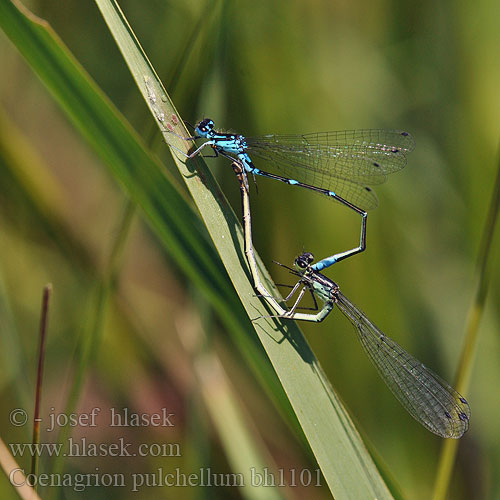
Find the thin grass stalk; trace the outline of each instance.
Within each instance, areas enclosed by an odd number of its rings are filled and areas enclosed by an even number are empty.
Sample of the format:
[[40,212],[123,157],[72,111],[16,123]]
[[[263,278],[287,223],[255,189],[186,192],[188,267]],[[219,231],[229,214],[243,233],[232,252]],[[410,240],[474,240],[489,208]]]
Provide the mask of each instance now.
[[[114,241],[104,276],[96,284],[90,302],[92,319],[90,324],[83,332],[78,351],[77,367],[69,397],[66,405],[65,414],[69,415],[75,412],[84,382],[86,373],[100,340],[109,298],[115,286],[116,280],[120,267],[121,259],[127,238],[135,212],[135,204],[127,199],[119,225],[118,231]],[[69,426],[61,427],[57,442],[61,444],[67,443],[71,432],[73,428]],[[64,454],[60,454],[56,458],[54,463],[53,472],[58,473],[62,472],[65,459]]]
[[[480,321],[483,315],[490,281],[490,271],[492,263],[491,250],[500,207],[500,148],[499,148],[497,173],[489,208],[482,235],[476,267],[478,284],[475,296],[467,315],[465,339],[458,367],[456,382],[456,390],[465,395],[468,389],[478,342]],[[433,493],[433,500],[445,500],[448,490],[459,444],[459,440],[446,440],[442,445]]]
[[[49,305],[52,289],[52,285],[48,284],[43,288],[42,306],[39,333],[39,345],[38,360],[37,375],[35,395],[35,404],[33,422],[33,429],[32,442],[35,447],[40,443],[40,424],[41,420],[40,416],[41,400],[43,381],[43,373],[46,348],[46,343],[48,324],[48,317]],[[31,467],[31,474],[36,476],[38,468],[38,454],[33,452]],[[35,484],[34,489],[38,489]]]

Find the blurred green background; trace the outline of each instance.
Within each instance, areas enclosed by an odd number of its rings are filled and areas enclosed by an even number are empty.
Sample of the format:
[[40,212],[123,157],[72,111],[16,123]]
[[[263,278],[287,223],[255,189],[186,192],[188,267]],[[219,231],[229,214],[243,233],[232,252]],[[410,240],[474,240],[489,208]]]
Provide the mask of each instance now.
[[[467,4],[452,2],[290,2],[211,1],[151,2],[121,1],[122,8],[183,118],[193,123],[209,115],[220,128],[251,135],[363,128],[397,128],[411,131],[418,143],[405,169],[376,190],[381,205],[368,216],[368,239],[365,253],[336,265],[326,273],[380,328],[444,378],[452,383],[462,344],[466,317],[477,286],[475,263],[496,174],[500,128],[500,3],[488,0]],[[44,414],[64,411],[82,345],[92,354],[77,409],[81,413],[96,406],[151,413],[165,407],[175,415],[175,426],[167,430],[149,427],[127,430],[128,441],[179,443],[181,457],[132,459],[76,458],[65,461],[65,469],[75,473],[100,470],[136,472],[178,467],[188,471],[210,466],[216,472],[232,472],[224,446],[206,408],[212,393],[225,385],[216,377],[204,388],[195,375],[202,369],[195,362],[200,351],[221,362],[252,433],[276,468],[314,469],[316,465],[302,437],[265,394],[216,316],[158,243],[137,212],[133,215],[98,343],[86,347],[82,339],[96,317],[96,277],[105,270],[126,210],[131,210],[119,187],[3,33],[0,37],[0,127],[2,139],[0,185],[1,405],[2,438],[7,442],[29,441],[30,431],[9,425],[9,410],[20,406],[32,410],[37,349],[37,334],[42,285],[50,281],[54,287],[44,389]],[[389,392],[362,351],[349,322],[337,310],[322,325],[302,325],[313,350],[359,426],[409,500],[430,497],[441,441],[411,419]],[[277,282],[291,282],[271,261],[289,264],[303,248],[320,258],[355,245],[359,232],[359,219],[341,206],[272,181],[258,179],[258,195],[252,186],[253,241]],[[468,397],[472,410],[471,429],[462,441],[449,498],[499,498],[500,435],[497,417],[500,413],[499,266],[493,259],[489,299],[480,327],[480,339]],[[31,1],[28,7],[48,22],[88,72],[175,176],[176,170],[147,109],[93,1]],[[106,489],[104,498],[241,498],[241,490],[227,487],[216,490],[145,488],[134,494],[125,488]],[[227,161],[207,159],[238,215],[239,191]],[[279,493],[286,498],[330,498],[327,487],[287,488]],[[74,428],[74,435],[108,443],[118,438],[114,430],[104,425],[93,430]],[[90,488],[78,494],[67,488],[65,498],[97,498],[104,490]],[[4,476],[0,481],[1,498],[16,498]],[[12,180],[7,165],[19,164],[21,181]],[[42,434],[42,442],[55,440],[54,433]],[[51,459],[42,459],[42,470],[50,470]],[[55,492],[41,489],[43,499]]]

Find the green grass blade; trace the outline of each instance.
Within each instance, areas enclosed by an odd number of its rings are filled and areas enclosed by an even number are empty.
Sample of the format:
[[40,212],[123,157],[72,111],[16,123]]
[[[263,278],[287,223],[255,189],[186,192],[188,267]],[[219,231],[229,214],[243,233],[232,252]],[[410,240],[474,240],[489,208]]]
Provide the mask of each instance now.
[[[500,209],[500,151],[499,149],[497,173],[489,208],[484,227],[477,259],[477,277],[478,285],[474,299],[468,312],[465,339],[457,372],[456,387],[460,393],[467,394],[475,356],[478,344],[479,326],[484,311],[491,275],[490,269],[493,262],[491,248]],[[446,498],[456,456],[458,450],[459,440],[448,440],[443,443],[440,455],[433,495],[433,500],[442,500]]]
[[[330,488],[336,498],[391,498],[390,494],[379,474],[351,420],[332,389],[315,357],[297,326],[291,322],[284,324],[263,319],[253,322],[258,334],[287,394]],[[191,162],[196,168],[196,173],[175,155],[177,165],[194,199],[238,293],[250,317],[268,314],[260,299],[254,296],[242,248],[242,233],[239,223],[219,189],[211,173],[201,159]],[[164,131],[172,114],[178,115],[122,13],[115,2],[95,0],[99,7],[153,115]],[[185,152],[189,145],[165,132],[166,140]],[[178,127],[180,135],[188,131]]]
[[0,2],[0,23],[4,30],[41,78],[87,140],[103,157],[115,176],[133,200],[143,208],[155,230],[184,271],[196,282],[208,289],[207,283],[202,285],[198,272],[191,262],[196,262],[212,283],[207,293],[211,293],[216,300],[228,301],[233,295],[219,260],[207,240],[195,214],[177,189],[173,180],[167,178],[160,164],[149,154],[137,135],[133,132],[114,107],[88,78],[83,78],[83,71],[46,24],[25,11],[25,15],[10,2]]
[[[218,313],[251,367],[257,379],[284,415],[290,415],[289,403],[254,337],[253,330],[234,292],[225,270],[207,235],[206,230],[176,184],[155,157],[148,152],[144,145],[125,120],[89,77],[46,23],[32,14],[17,2],[0,2],[0,25],[88,142],[101,157],[113,176],[129,196],[140,208],[165,249],[196,287],[201,290]],[[40,211],[40,216],[48,225],[51,234],[59,234],[62,227],[52,208],[39,197],[39,184],[23,175],[19,179],[16,161],[5,161],[6,168],[17,190],[30,197],[30,207]]]

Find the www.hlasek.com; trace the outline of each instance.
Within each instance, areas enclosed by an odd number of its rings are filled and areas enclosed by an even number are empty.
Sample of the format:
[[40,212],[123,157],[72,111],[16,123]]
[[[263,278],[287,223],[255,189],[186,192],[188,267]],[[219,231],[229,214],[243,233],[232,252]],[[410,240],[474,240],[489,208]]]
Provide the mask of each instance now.
[[67,441],[67,445],[65,449],[62,443],[9,443],[9,447],[11,452],[14,457],[23,456],[39,456],[94,457],[181,457],[180,443],[137,443],[126,442],[123,438],[119,438],[117,442],[109,443],[97,443],[89,441],[84,437],[77,439],[69,437]]
[[128,475],[121,473],[112,474],[99,472],[99,468],[95,468],[95,472],[86,474],[70,474],[66,473],[52,474],[24,475],[24,470],[20,468],[12,470],[9,475],[9,480],[13,486],[20,487],[25,485],[45,487],[65,487],[80,492],[93,487],[128,487],[134,493],[144,488],[159,487],[241,487],[245,486],[258,487],[321,487],[321,475],[319,469],[279,469],[273,472],[267,468],[259,469],[253,467],[246,473],[217,473],[208,468],[200,468],[196,472],[186,473],[177,468],[172,471],[166,472],[162,467],[151,473],[132,473]]

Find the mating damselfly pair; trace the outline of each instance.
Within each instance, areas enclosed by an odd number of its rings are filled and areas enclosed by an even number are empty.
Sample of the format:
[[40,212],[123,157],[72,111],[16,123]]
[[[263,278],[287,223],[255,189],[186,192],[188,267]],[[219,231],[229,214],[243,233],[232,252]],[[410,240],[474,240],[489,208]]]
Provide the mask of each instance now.
[[[385,130],[363,130],[319,133],[300,135],[269,135],[253,138],[216,131],[212,119],[204,119],[195,127],[195,135],[185,140],[207,139],[186,158],[197,156],[206,147],[211,147],[216,155],[221,155],[233,161],[233,168],[239,180],[242,199],[245,245],[245,252],[256,290],[272,309],[275,317],[316,322],[322,321],[337,306],[355,327],[361,344],[386,384],[407,411],[419,422],[432,432],[443,437],[460,438],[469,428],[470,409],[466,400],[447,383],[417,360],[375,326],[359,309],[342,294],[337,284],[319,272],[336,262],[363,251],[366,246],[366,228],[367,210],[377,207],[377,198],[369,186],[384,182],[387,175],[403,168],[406,163],[406,156],[414,147],[414,140],[408,132]],[[320,193],[346,206],[360,215],[362,220],[360,242],[357,247],[325,258],[314,264],[312,254],[305,252],[296,258],[294,268],[285,266],[298,280],[283,305],[262,285],[254,256],[252,238],[248,179],[248,173],[273,179]],[[311,293],[318,312],[312,313],[298,312],[300,302],[306,293]],[[250,153],[269,165],[268,171],[257,168],[250,157]],[[298,291],[298,297],[289,309],[286,304]],[[323,302],[322,309],[318,308],[315,296]]]

